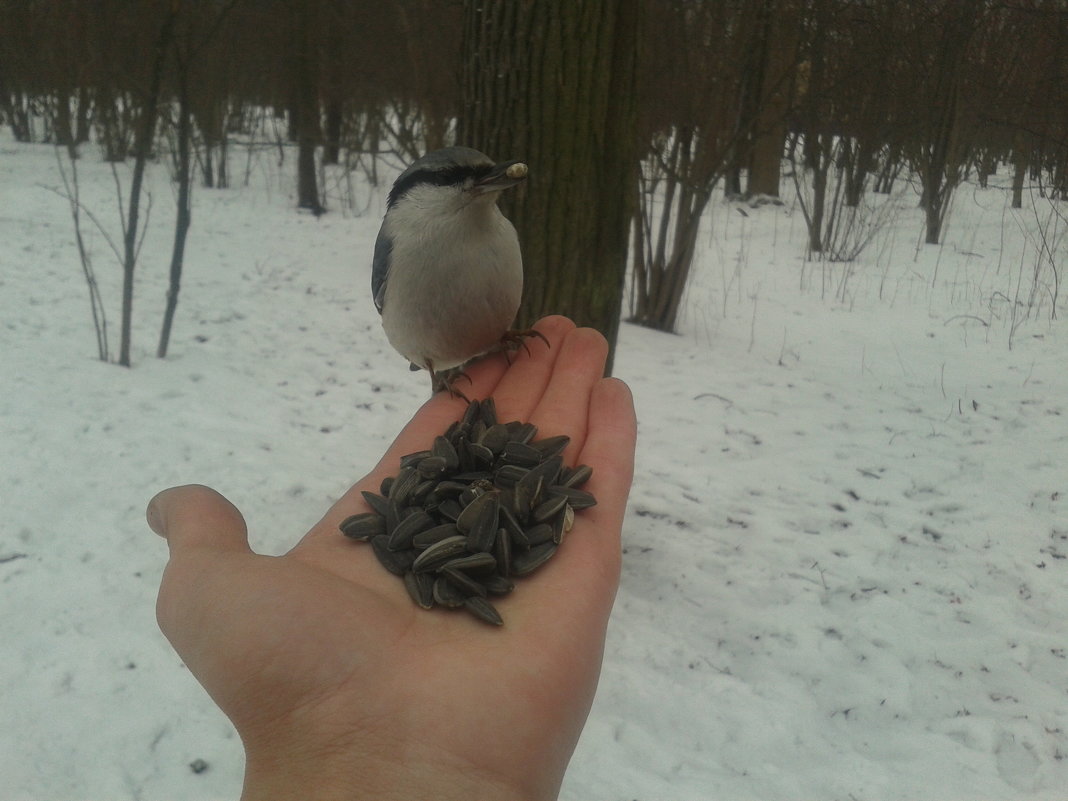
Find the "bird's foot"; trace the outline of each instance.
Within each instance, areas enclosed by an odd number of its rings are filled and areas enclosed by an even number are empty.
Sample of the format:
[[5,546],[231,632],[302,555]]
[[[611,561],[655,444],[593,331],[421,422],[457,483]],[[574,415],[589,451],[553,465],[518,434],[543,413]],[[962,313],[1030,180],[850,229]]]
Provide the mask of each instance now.
[[430,373],[432,382],[432,393],[447,391],[451,397],[457,397],[469,403],[467,396],[455,386],[455,382],[461,378],[466,379],[468,383],[472,383],[470,377],[458,367],[451,368],[439,372],[434,370],[432,364],[428,361],[427,368]]
[[532,355],[525,339],[535,337],[543,341],[547,347],[551,347],[549,341],[541,332],[534,329],[525,329],[523,330],[508,330],[501,336],[499,348],[508,360],[508,353],[518,350],[521,346],[527,352],[528,356]]

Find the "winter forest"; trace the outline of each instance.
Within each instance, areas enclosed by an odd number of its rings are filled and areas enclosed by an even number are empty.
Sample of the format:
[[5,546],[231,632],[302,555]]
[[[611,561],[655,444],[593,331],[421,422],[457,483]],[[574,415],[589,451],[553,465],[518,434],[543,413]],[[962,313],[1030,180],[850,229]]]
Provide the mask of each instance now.
[[369,291],[371,254],[391,181],[424,151],[459,143],[530,165],[528,184],[500,202],[520,234],[526,280],[520,323],[558,312],[604,332],[612,347],[610,371],[631,385],[639,412],[638,463],[624,531],[623,571],[596,701],[563,786],[562,798],[1057,799],[1068,785],[1068,394],[1062,277],[1068,258],[1068,4],[1061,0],[550,0],[546,2],[253,0],[0,0],[0,494],[0,673],[7,689],[0,704],[0,798],[229,798],[241,790],[241,742],[157,630],[152,609],[167,551],[144,525],[144,503],[161,487],[193,481],[216,486],[245,510],[255,550],[278,555],[375,461],[426,396],[426,385],[385,342]]

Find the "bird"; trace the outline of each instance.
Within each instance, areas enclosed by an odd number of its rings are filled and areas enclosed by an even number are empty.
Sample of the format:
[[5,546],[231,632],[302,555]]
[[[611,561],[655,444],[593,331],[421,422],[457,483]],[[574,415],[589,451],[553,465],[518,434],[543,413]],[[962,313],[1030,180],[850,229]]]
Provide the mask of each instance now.
[[405,169],[392,185],[374,249],[371,282],[372,296],[388,341],[410,364],[412,370],[425,369],[430,372],[432,391],[446,390],[452,395],[467,399],[454,384],[466,363],[489,352],[526,348],[526,337],[546,338],[534,329],[518,331],[511,328],[519,308],[523,287],[523,265],[517,230],[496,205],[501,193],[525,181],[529,172],[526,164],[517,160],[497,162],[474,148],[454,146],[428,152]]

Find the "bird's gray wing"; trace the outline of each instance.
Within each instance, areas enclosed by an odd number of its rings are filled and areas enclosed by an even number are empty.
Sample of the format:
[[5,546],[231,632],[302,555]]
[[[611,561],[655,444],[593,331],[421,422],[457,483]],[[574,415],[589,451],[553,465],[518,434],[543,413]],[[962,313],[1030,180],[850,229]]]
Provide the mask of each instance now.
[[393,245],[392,239],[383,232],[380,232],[375,244],[372,268],[371,285],[374,304],[381,315],[383,308],[389,269],[390,257]]

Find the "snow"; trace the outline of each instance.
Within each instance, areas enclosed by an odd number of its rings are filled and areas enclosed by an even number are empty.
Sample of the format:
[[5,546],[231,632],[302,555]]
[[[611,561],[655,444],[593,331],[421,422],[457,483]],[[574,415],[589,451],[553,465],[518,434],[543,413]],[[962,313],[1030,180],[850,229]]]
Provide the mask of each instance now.
[[[1062,323],[1050,320],[1048,295],[1032,316],[1010,299],[1027,299],[1048,202],[1012,211],[1003,176],[985,190],[968,185],[957,196],[942,246],[924,246],[914,193],[902,190],[887,224],[855,264],[804,260],[804,222],[796,205],[712,204],[678,336],[623,325],[615,370],[634,390],[639,416],[638,466],[624,534],[624,566],[597,699],[563,786],[564,799],[767,799],[1063,798],[1068,784],[1068,426],[1068,350]],[[291,158],[280,169],[276,152],[250,155],[250,186],[196,191],[184,282],[169,358],[154,358],[166,287],[175,198],[162,165],[148,171],[152,210],[137,277],[132,370],[99,362],[70,219],[51,147],[15,144],[5,130],[0,141],[0,508],[0,679],[0,771],[3,799],[233,799],[239,792],[243,755],[232,727],[188,674],[155,625],[153,607],[166,549],[144,524],[143,506],[159,488],[194,481],[216,486],[245,512],[256,550],[281,554],[346,486],[365,472],[424,398],[426,376],[410,373],[386,342],[368,294],[370,256],[387,187],[356,186],[350,212],[344,181],[331,183],[333,212],[318,219],[293,211]],[[118,239],[112,171],[90,149],[79,163],[82,199]],[[116,351],[121,277],[105,239],[84,220]],[[1046,239],[1063,265],[1062,235],[1049,227]]]

